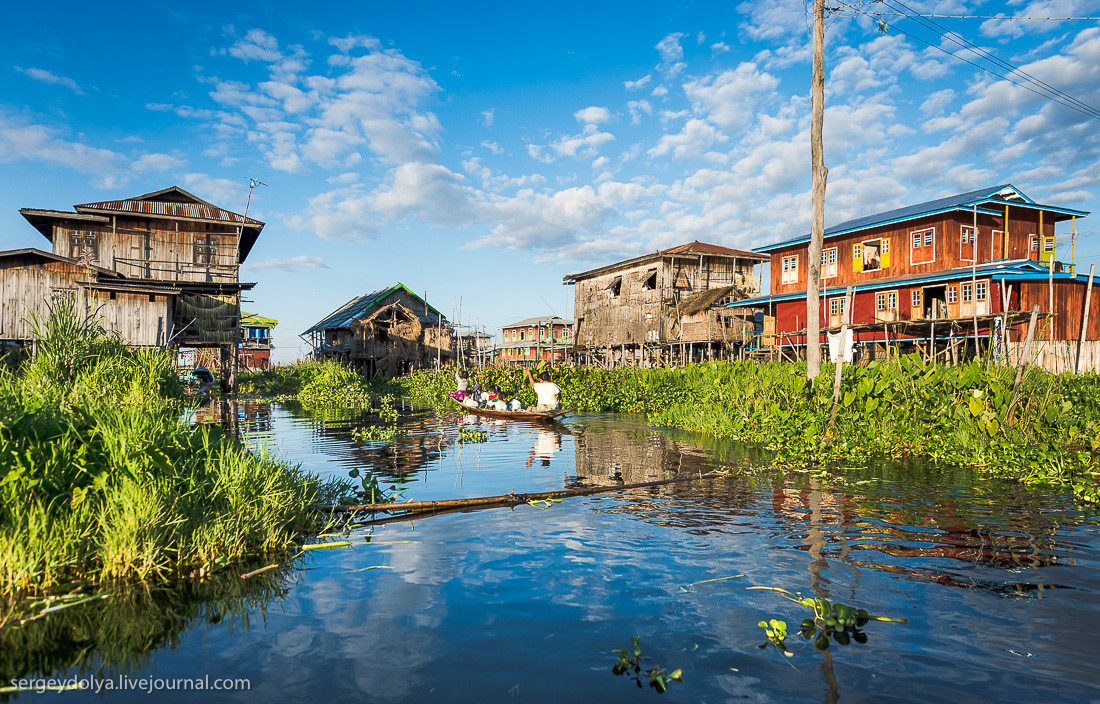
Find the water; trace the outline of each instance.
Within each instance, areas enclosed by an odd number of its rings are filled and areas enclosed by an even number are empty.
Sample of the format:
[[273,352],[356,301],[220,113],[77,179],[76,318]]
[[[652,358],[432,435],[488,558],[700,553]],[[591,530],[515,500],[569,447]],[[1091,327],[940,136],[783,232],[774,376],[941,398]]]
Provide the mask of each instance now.
[[[1062,500],[958,470],[889,464],[828,474],[792,471],[746,476],[740,470],[761,459],[736,446],[646,426],[634,418],[568,415],[565,423],[546,427],[413,413],[402,420],[408,432],[393,443],[358,443],[346,421],[316,422],[289,408],[261,404],[247,408],[241,427],[249,444],[276,452],[319,474],[345,475],[358,468],[401,490],[401,501],[505,494],[659,479],[667,472],[732,471],[718,479],[572,498],[548,508],[520,505],[358,527],[350,534],[351,548],[313,551],[278,570],[242,582],[238,573],[72,609],[21,631],[2,632],[4,680],[33,673],[61,678],[93,674],[155,678],[246,678],[251,690],[201,693],[212,701],[285,700],[602,702],[658,696],[611,672],[616,650],[640,635],[645,666],[684,670],[663,700],[681,702],[1100,701],[1094,642],[1100,621],[1100,523]],[[866,608],[871,613],[908,619],[908,624],[869,623],[866,643],[817,652],[795,634],[809,610],[753,585],[778,587]],[[765,639],[758,620],[785,619],[792,658],[759,646]],[[455,443],[464,424],[489,431],[485,444]],[[190,702],[196,692],[158,692],[160,698]],[[112,699],[147,701],[145,692],[112,692]],[[67,699],[99,699],[90,692],[68,692]]]

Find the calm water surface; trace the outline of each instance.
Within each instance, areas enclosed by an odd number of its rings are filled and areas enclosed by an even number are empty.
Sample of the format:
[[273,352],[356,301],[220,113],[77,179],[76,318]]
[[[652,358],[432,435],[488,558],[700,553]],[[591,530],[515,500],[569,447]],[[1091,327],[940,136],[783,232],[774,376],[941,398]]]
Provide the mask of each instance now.
[[[312,552],[279,570],[242,582],[234,573],[199,583],[123,596],[67,612],[4,641],[3,678],[34,675],[249,678],[251,691],[202,693],[202,700],[601,702],[651,700],[659,695],[611,672],[615,650],[637,635],[649,664],[684,671],[663,699],[680,702],[1100,701],[1100,533],[1099,522],[1057,498],[977,477],[967,470],[933,470],[911,464],[840,470],[836,475],[793,471],[749,477],[741,471],[757,460],[741,449],[681,433],[648,428],[635,418],[572,415],[550,427],[413,413],[402,419],[406,433],[393,443],[353,441],[347,421],[316,421],[282,405],[250,404],[243,416],[242,430],[251,447],[273,451],[317,474],[345,476],[356,468],[400,489],[402,501],[545,491],[730,468],[731,477],[568,499],[547,509],[524,505],[358,527],[350,533],[352,547]],[[819,653],[794,634],[808,611],[774,593],[749,586],[774,586],[851,604],[877,614],[908,618],[908,624],[868,623],[868,642]],[[789,623],[791,656],[757,646],[765,640],[757,621],[777,617]],[[488,430],[485,444],[456,443],[462,426]],[[157,699],[195,701],[196,692],[158,692]],[[146,693],[128,691],[106,697],[148,702]],[[100,699],[88,692],[68,692],[65,699]]]

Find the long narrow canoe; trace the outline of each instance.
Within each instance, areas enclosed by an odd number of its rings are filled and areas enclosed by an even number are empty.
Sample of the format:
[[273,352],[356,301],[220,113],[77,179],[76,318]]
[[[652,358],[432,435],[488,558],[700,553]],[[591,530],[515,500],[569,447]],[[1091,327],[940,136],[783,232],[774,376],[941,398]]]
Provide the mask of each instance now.
[[563,409],[551,411],[502,411],[490,409],[474,408],[466,406],[452,398],[453,401],[465,412],[470,414],[492,418],[530,421],[551,420],[569,413],[572,409]]

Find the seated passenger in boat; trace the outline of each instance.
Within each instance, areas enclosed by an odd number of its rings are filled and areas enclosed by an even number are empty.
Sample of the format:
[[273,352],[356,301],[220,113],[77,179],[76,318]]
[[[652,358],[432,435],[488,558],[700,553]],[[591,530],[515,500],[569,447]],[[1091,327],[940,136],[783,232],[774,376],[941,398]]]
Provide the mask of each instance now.
[[461,401],[467,393],[469,387],[469,383],[465,371],[456,369],[455,373],[456,387],[457,399]]
[[535,390],[538,401],[536,408],[537,411],[551,411],[560,409],[560,399],[561,389],[551,381],[548,372],[542,372],[539,376],[539,380],[537,383],[528,368],[526,374],[529,382]]
[[460,402],[465,406],[472,408],[478,408],[479,406],[476,396],[476,394],[466,395]]
[[513,411],[519,411],[523,409],[522,403],[520,402],[518,398],[513,398],[508,401],[508,410]]
[[494,410],[503,411],[509,409],[503,393],[499,386],[495,386],[490,395],[490,399],[488,407]]

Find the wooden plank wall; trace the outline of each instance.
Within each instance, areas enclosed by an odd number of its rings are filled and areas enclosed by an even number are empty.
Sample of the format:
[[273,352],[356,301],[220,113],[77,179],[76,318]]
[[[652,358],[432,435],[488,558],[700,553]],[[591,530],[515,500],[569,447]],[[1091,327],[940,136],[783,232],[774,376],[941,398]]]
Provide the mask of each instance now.
[[80,266],[59,262],[29,264],[24,262],[7,262],[0,267],[0,340],[33,340],[33,330],[27,319],[31,313],[43,318],[49,316],[49,305],[55,290],[69,290],[75,296],[78,292],[76,280],[86,276],[87,270]]
[[99,308],[99,314],[106,323],[107,329],[118,331],[127,345],[138,346],[165,346],[171,335],[171,322],[170,297],[166,295],[122,292],[115,292],[112,299],[109,291],[87,291],[88,311]]
[[[236,230],[233,226],[199,222],[117,217],[113,223],[72,222],[54,225],[53,252],[66,257],[79,257],[80,253],[71,251],[71,237],[74,232],[93,232],[97,234],[97,256],[101,267],[114,270],[129,278],[145,278],[169,281],[202,282],[236,282],[238,275],[236,247]],[[211,236],[218,247],[216,258],[211,265],[194,263],[195,245]]]
[[[837,248],[837,276],[823,279],[822,285],[831,288],[843,288],[852,283],[858,284],[877,279],[930,273],[971,265],[969,249],[964,253],[961,243],[962,226],[972,226],[973,218],[963,213],[953,213],[927,217],[895,225],[885,225],[825,240],[824,249]],[[978,214],[977,256],[979,264],[997,259],[1035,259],[1037,254],[1030,251],[1030,236],[1038,233],[1038,212],[1009,207],[1009,246],[1007,256],[1004,251],[1002,231],[1004,218]],[[771,252],[771,290],[778,294],[806,290],[808,244],[802,243]],[[853,272],[853,244],[885,237],[890,239],[890,267],[869,272]],[[934,227],[935,259],[928,263],[911,264],[911,233]],[[799,254],[797,283],[781,284],[782,258]],[[1047,218],[1043,224],[1043,234],[1053,236],[1056,226]],[[1062,253],[1055,252],[1063,259]]]

